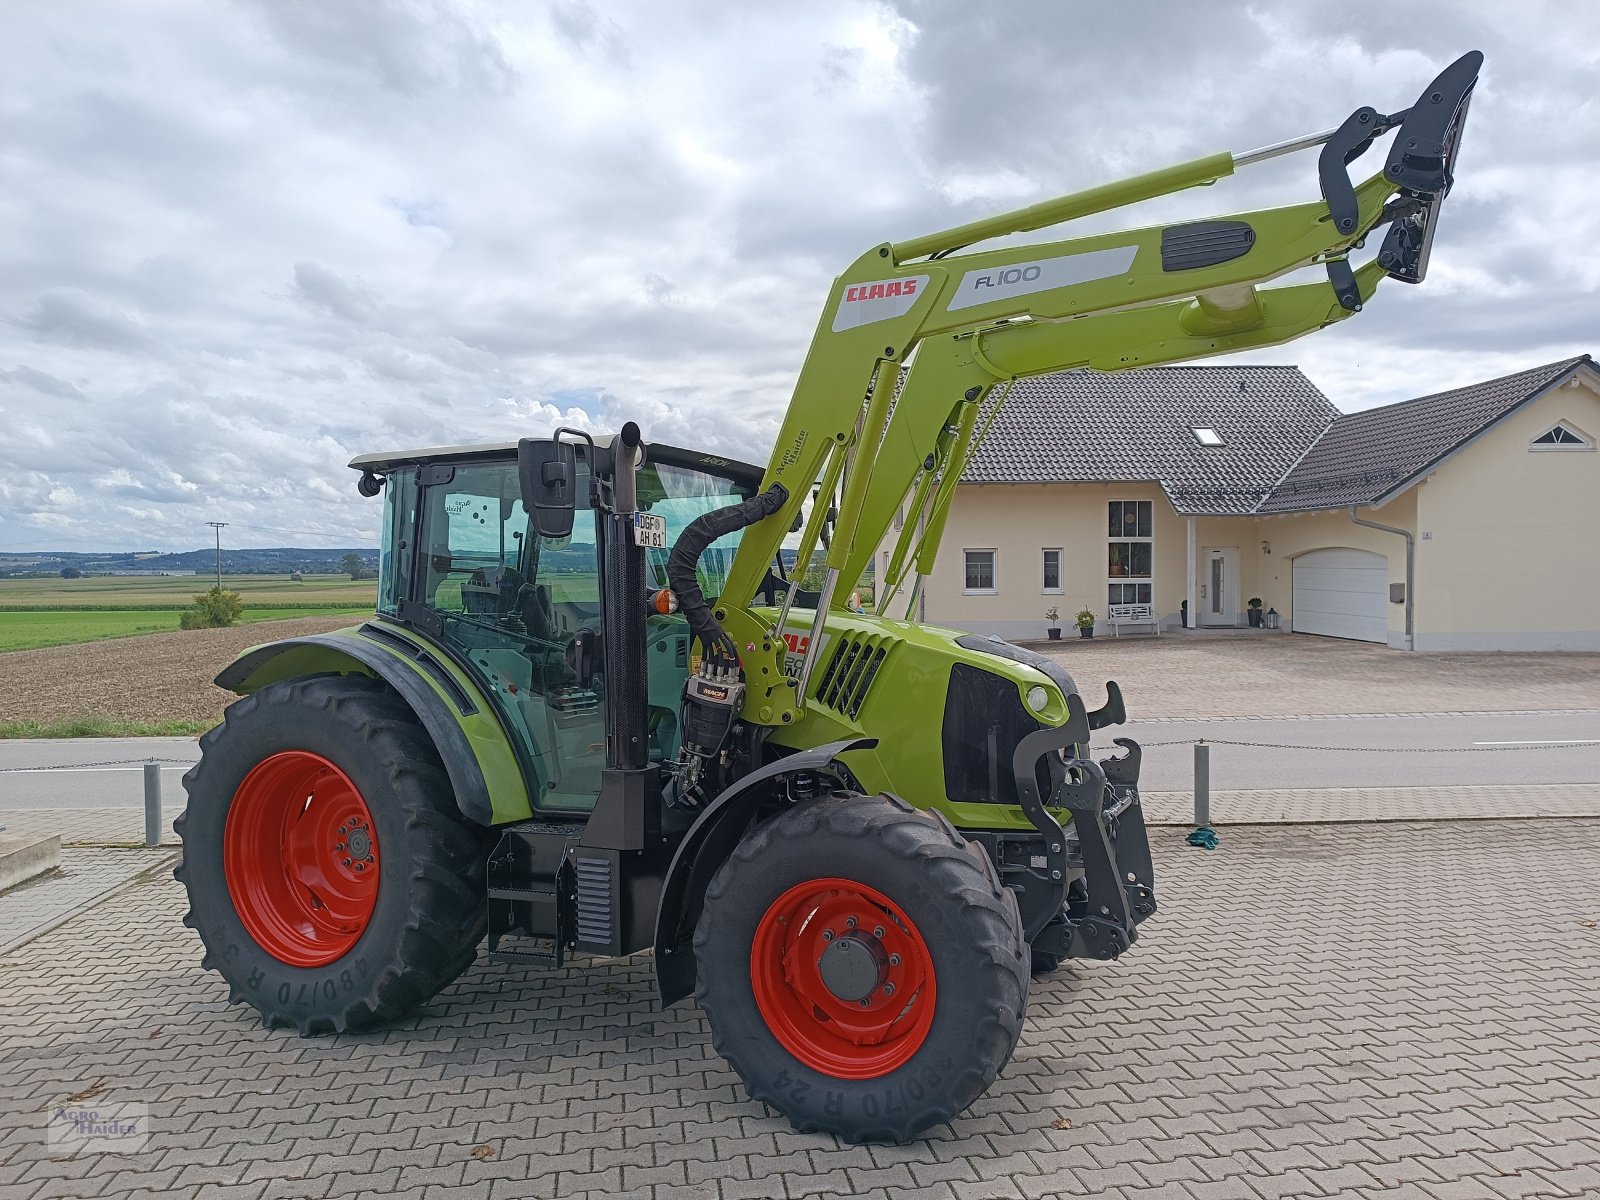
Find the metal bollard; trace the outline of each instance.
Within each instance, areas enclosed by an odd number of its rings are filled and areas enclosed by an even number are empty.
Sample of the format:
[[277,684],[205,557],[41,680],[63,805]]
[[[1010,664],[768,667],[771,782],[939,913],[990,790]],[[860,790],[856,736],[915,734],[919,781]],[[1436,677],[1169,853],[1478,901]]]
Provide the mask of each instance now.
[[158,847],[161,843],[164,834],[161,807],[161,798],[160,765],[154,760],[149,760],[143,767],[144,789],[145,841],[146,847]]
[[1189,845],[1210,850],[1215,849],[1218,843],[1217,834],[1210,828],[1210,747],[1202,738],[1194,746],[1194,821],[1195,827],[1185,839]]

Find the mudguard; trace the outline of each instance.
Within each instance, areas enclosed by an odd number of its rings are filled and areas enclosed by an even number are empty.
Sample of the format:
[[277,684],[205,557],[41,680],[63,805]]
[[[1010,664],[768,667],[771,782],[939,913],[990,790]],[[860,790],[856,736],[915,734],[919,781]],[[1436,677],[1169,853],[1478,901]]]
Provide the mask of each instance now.
[[214,678],[217,685],[242,696],[283,680],[317,674],[366,674],[383,679],[407,702],[438,749],[460,809],[466,817],[485,826],[526,819],[532,814],[524,780],[511,743],[493,708],[471,677],[416,635],[394,627],[369,623],[358,628],[285,640],[249,649]]
[[675,852],[664,881],[658,910],[654,950],[658,993],[664,1008],[693,993],[695,982],[695,960],[692,941],[704,894],[713,875],[743,836],[758,806],[771,797],[768,784],[801,771],[827,776],[837,786],[851,786],[846,774],[831,769],[839,755],[853,750],[875,748],[878,739],[856,738],[837,741],[784,757],[749,774],[717,796],[690,828]]

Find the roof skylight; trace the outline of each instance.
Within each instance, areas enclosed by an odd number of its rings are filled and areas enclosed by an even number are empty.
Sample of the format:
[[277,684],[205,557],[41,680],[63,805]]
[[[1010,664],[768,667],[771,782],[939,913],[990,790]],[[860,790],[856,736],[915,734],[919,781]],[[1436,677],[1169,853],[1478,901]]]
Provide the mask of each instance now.
[[1193,427],[1193,433],[1201,446],[1216,447],[1224,445],[1223,439],[1215,429],[1210,427]]

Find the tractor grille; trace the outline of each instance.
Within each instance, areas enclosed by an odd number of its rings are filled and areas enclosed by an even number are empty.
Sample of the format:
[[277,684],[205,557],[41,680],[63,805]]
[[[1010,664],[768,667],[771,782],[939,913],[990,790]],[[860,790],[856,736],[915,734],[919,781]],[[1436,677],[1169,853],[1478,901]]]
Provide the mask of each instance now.
[[613,941],[613,927],[611,862],[607,859],[576,857],[576,923],[578,939],[583,942],[604,944]]
[[878,635],[851,635],[838,639],[812,695],[813,702],[850,719],[858,717],[873,684],[898,640]]
[[990,803],[1017,805],[1019,801],[1011,759],[1020,740],[1043,726],[1024,706],[1013,680],[958,662],[952,668],[945,704],[941,741],[947,798],[959,803]]

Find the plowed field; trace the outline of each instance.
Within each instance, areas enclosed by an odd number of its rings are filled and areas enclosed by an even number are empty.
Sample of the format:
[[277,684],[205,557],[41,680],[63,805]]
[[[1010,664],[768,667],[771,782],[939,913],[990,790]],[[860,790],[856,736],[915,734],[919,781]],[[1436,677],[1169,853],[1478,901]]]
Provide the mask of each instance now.
[[359,622],[360,617],[323,615],[225,628],[157,633],[97,642],[0,653],[0,722],[92,716],[122,721],[216,720],[233,696],[212,684],[213,677],[244,648],[281,638],[348,627]]

